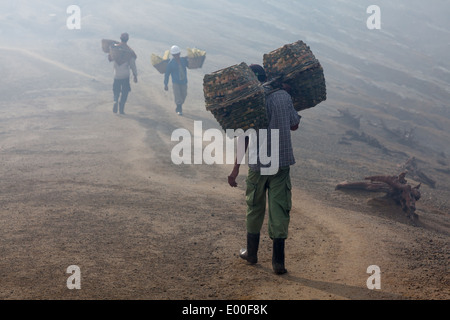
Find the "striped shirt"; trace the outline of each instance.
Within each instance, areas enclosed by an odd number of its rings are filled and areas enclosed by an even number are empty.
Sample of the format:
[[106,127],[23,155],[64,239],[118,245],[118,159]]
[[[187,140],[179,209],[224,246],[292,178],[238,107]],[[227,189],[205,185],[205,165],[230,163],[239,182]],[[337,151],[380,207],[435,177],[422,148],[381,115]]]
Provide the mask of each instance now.
[[[267,139],[267,156],[270,157],[272,142],[271,140],[272,134],[271,130],[275,129],[279,129],[279,168],[286,167],[296,164],[293,152],[291,136],[291,128],[299,124],[301,116],[296,111],[294,108],[291,96],[284,90],[279,90],[269,94],[266,98],[266,110],[269,123],[266,137],[260,132],[258,139]],[[249,164],[249,168],[253,171],[260,171],[261,167],[270,167],[270,164],[264,165],[259,161],[259,142],[258,145],[258,164]]]

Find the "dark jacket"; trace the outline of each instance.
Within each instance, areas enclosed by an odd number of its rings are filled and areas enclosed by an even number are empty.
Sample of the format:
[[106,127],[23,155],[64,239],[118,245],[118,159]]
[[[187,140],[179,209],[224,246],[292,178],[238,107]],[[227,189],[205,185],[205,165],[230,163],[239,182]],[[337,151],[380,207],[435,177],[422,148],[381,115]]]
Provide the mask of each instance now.
[[171,75],[172,77],[172,83],[181,84],[186,84],[188,83],[187,76],[187,71],[188,61],[187,57],[182,57],[181,59],[180,57],[181,65],[175,59],[171,59],[167,66],[165,75],[164,84],[168,86],[169,78]]

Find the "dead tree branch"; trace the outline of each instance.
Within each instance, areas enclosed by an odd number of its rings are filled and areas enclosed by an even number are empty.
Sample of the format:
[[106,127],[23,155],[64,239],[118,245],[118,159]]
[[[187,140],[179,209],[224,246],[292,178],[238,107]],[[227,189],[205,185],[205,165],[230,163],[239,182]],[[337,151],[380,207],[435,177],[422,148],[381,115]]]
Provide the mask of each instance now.
[[418,218],[415,212],[416,208],[415,203],[420,199],[421,195],[419,190],[421,185],[414,187],[408,184],[405,178],[407,172],[403,172],[397,176],[373,176],[365,178],[365,180],[370,180],[370,182],[354,182],[352,183],[344,182],[336,186],[336,190],[347,189],[351,189],[356,190],[356,189],[374,192],[384,192],[398,204],[402,207],[403,211],[406,212],[409,218],[414,219]]
[[408,130],[398,129],[391,129],[387,127],[385,123],[382,120],[381,123],[384,130],[392,137],[399,142],[405,145],[412,147],[416,147],[418,143],[417,144],[415,133],[415,128],[412,128]]
[[383,145],[375,138],[369,135],[364,132],[359,133],[353,130],[349,130],[345,132],[348,137],[344,137],[340,140],[343,141],[353,140],[363,142],[373,147],[380,149],[384,154],[391,155],[391,151]]
[[357,116],[350,113],[348,109],[344,110],[337,109],[339,110],[340,116],[338,117],[334,117],[339,119],[349,125],[358,129],[360,128],[360,121],[362,117],[363,116]]
[[409,174],[410,174],[417,180],[429,186],[434,189],[435,187],[436,189],[436,181],[429,177],[418,168],[417,160],[415,157],[411,157],[410,159],[406,161],[406,163],[402,166],[403,170],[407,170]]

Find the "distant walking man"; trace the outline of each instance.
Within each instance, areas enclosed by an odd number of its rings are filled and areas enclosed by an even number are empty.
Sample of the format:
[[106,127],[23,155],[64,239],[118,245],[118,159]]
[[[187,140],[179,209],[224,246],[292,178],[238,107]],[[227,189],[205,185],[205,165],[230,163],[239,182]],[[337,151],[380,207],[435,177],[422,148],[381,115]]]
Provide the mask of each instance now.
[[164,86],[165,91],[168,91],[168,85],[170,76],[172,77],[173,91],[176,107],[176,113],[181,116],[183,111],[182,108],[187,96],[187,71],[188,61],[187,57],[181,57],[181,49],[175,45],[171,47],[170,52],[173,57],[168,64],[166,70],[164,82]]
[[128,33],[124,33],[120,36],[121,42],[113,46],[109,55],[108,56],[109,62],[114,61],[114,78],[113,89],[114,99],[113,112],[116,113],[124,114],[125,103],[131,90],[130,81],[130,70],[132,71],[134,78],[134,83],[137,83],[137,74],[136,61],[137,57],[135,53],[127,44],[129,37]]
[[[261,170],[262,166],[259,160],[256,164],[249,164],[246,193],[247,213],[246,217],[247,239],[247,248],[241,249],[240,257],[252,264],[256,264],[261,230],[264,219],[266,207],[266,193],[268,198],[268,209],[269,213],[268,222],[269,236],[273,241],[272,267],[276,274],[283,274],[287,272],[285,268],[285,240],[288,235],[288,228],[290,220],[291,200],[291,191],[290,168],[295,162],[291,140],[291,132],[298,129],[301,117],[294,109],[291,96],[283,89],[278,90],[265,86],[266,94],[266,109],[269,122],[268,129],[269,136],[267,150],[271,150],[271,145],[278,142],[279,165],[278,172],[271,175],[262,175]],[[237,158],[232,172],[228,178],[229,186],[237,187],[236,179],[239,173],[240,162]],[[266,81],[265,69],[258,65],[249,66],[257,76],[261,84]],[[271,130],[279,130],[279,141],[271,141]],[[245,137],[246,141],[246,150],[248,146],[248,137]]]

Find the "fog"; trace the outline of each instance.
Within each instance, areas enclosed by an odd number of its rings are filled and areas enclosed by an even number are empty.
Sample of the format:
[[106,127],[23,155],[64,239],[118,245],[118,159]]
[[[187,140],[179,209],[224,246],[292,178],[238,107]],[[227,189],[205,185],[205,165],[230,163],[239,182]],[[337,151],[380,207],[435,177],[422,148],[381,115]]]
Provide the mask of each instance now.
[[[0,3],[0,33],[4,47],[25,49],[106,83],[110,77],[111,70],[99,48],[101,38],[117,38],[124,30],[131,35],[130,44],[140,56],[139,67],[149,85],[159,85],[160,77],[150,65],[150,53],[162,54],[171,45],[176,43],[182,48],[197,47],[207,51],[208,59],[203,69],[192,76],[192,84],[200,89],[192,95],[201,103],[202,75],[240,62],[261,63],[263,55],[287,43],[303,40],[307,43],[324,67],[329,99],[313,112],[319,113],[327,111],[335,115],[337,108],[348,108],[355,113],[374,121],[381,119],[391,125],[405,129],[417,127],[419,139],[435,151],[450,154],[448,143],[450,63],[448,59],[450,33],[449,23],[450,5],[445,0],[419,1],[376,1],[381,10],[381,30],[369,30],[365,21],[371,16],[365,11],[373,3],[369,1],[295,1],[291,0],[239,1],[235,0],[217,1],[198,0],[194,1],[173,0],[169,1],[76,1],[81,10],[81,30],[69,30],[65,22],[70,15],[65,11],[73,1],[22,1]],[[10,93],[12,84],[3,76],[2,90]],[[2,65],[3,73],[15,72]],[[21,77],[27,78],[27,70],[20,70]],[[11,94],[3,94],[3,99],[8,99]]]
[[[446,0],[246,0],[17,0],[0,2],[0,211],[0,299],[208,299],[215,298],[235,300],[260,299],[448,299],[448,246],[450,202],[450,62],[448,58],[450,34],[450,2]],[[196,121],[201,121],[203,131],[221,127],[205,107],[203,84],[204,75],[240,63],[262,63],[264,54],[300,39],[307,43],[324,68],[328,99],[311,109],[301,111],[300,129],[292,133],[296,164],[291,167],[292,198],[291,231],[287,252],[289,276],[275,280],[270,271],[271,241],[264,235],[258,268],[241,264],[237,251],[245,241],[245,168],[237,178],[238,188],[230,188],[227,178],[233,165],[176,165],[170,155],[176,143],[170,137],[177,128],[192,130]],[[185,55],[187,47],[206,50],[204,68],[188,70],[188,97],[181,116],[176,115],[172,92],[164,91],[163,76],[151,65],[151,54],[161,55],[176,43]],[[417,204],[418,221],[412,221],[398,204],[381,194],[335,190],[341,181],[361,181],[370,176],[398,176],[412,158],[421,170],[410,172],[407,177],[410,186],[420,185],[421,197]],[[129,32],[129,44],[137,54],[138,83],[133,82],[124,115],[113,114],[113,67],[101,47],[101,39],[118,39],[122,32]],[[382,268],[383,290],[368,290],[367,266],[376,264]],[[68,290],[67,266],[81,266],[83,290]],[[380,8],[380,29],[369,29],[374,13],[366,10],[373,4]],[[81,10],[79,20],[67,9],[74,4]]]

